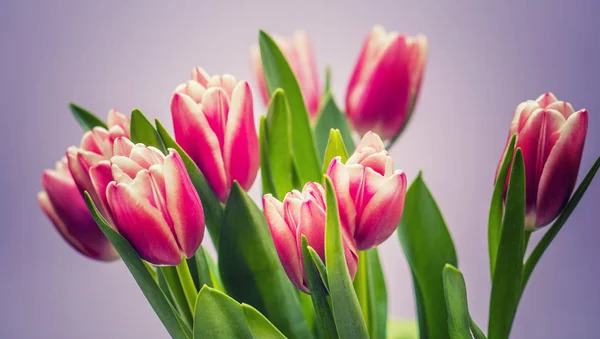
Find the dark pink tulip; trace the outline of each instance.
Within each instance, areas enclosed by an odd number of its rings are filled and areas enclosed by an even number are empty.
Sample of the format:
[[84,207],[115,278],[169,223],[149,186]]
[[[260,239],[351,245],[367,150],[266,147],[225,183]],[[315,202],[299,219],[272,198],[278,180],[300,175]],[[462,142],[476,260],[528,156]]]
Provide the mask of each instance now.
[[[325,195],[323,187],[319,183],[309,182],[304,187],[302,192],[295,190],[287,194],[282,203],[269,194],[263,196],[264,213],[273,237],[274,243],[282,264],[288,276],[297,288],[309,294],[309,292],[304,270],[302,255],[302,235],[306,236],[308,243],[325,263],[325,244],[326,212]],[[356,248],[351,238],[344,230],[343,235],[346,261],[350,275],[353,279],[356,273],[358,262],[358,258]]]
[[370,32],[364,44],[360,55],[348,85],[346,96],[346,107],[347,115],[355,130],[362,134],[371,131],[379,134],[384,140],[393,138],[401,132],[410,118],[419,93],[427,57],[427,39],[423,36],[410,37],[394,32],[387,33],[383,27],[375,26]]
[[[322,95],[315,57],[309,40],[307,34],[303,31],[296,31],[292,37],[274,36],[273,37],[289,64],[299,84],[305,104],[309,113],[310,120],[314,121],[318,115],[320,106],[321,95]],[[256,45],[251,48],[251,55],[252,67],[264,104],[268,105],[270,99],[264,76],[264,74],[259,47]]]
[[117,231],[126,238],[143,259],[155,265],[178,265],[183,258],[191,258],[202,242],[205,226],[203,208],[199,197],[190,179],[180,156],[175,150],[169,148],[169,154],[165,157],[158,149],[140,144],[135,145],[125,138],[117,138],[114,144],[114,155],[110,161],[101,161],[90,169],[91,178],[98,191],[106,191],[105,199],[112,213]]
[[42,209],[62,236],[71,246],[84,255],[93,259],[104,261],[110,261],[120,258],[113,247],[96,224],[68,169],[67,159],[63,157],[57,164],[55,170],[46,170],[41,178],[44,191],[38,193],[37,198]]
[[67,149],[68,166],[75,182],[81,193],[87,190],[101,214],[111,223],[113,222],[104,198],[105,192],[100,192],[96,191],[89,174],[89,169],[103,160],[109,160],[113,155],[113,145],[116,138],[121,137],[129,137],[130,127],[130,119],[121,113],[113,109],[109,112],[107,122],[108,130],[101,127],[97,127],[85,133],[79,147],[72,146]]
[[171,103],[171,109],[176,140],[195,162],[207,179],[218,198],[222,201],[226,201],[233,182],[236,181],[246,190],[250,189],[256,177],[260,162],[258,139],[254,123],[252,94],[248,83],[244,81],[238,82],[230,75],[208,77],[202,69],[198,68],[192,72],[192,80],[177,87]]
[[367,132],[353,154],[345,164],[341,162],[341,158],[337,157],[332,160],[326,172],[331,179],[338,199],[342,223],[353,237],[359,250],[366,250],[377,246],[387,239],[397,227],[402,215],[407,185],[406,174],[400,170],[393,171],[392,159],[384,148],[383,142],[377,134],[371,132]]
[[[575,186],[584,146],[588,123],[588,114],[585,109],[575,112],[571,104],[559,100],[551,93],[542,94],[538,99],[524,102],[517,106],[514,117],[509,130],[509,141],[513,134],[517,134],[516,148],[521,148],[523,154],[526,174],[526,229],[531,231],[548,224],[558,216],[568,201]],[[504,156],[500,160],[499,168]]]

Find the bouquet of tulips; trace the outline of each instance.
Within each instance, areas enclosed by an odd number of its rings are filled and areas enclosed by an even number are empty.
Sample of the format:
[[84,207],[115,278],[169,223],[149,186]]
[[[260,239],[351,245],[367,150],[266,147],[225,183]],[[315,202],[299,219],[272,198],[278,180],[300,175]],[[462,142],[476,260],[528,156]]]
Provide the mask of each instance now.
[[[193,69],[191,79],[176,88],[170,103],[174,129],[173,135],[156,119],[153,124],[137,109],[129,117],[112,109],[106,121],[72,103],[71,112],[86,131],[79,147],[70,147],[54,169],[44,172],[38,201],[62,237],[81,254],[102,261],[122,260],[170,335],[177,339],[224,338],[342,338],[473,338],[508,339],[521,296],[537,263],[578,204],[600,166],[597,161],[574,193],[588,124],[587,110],[575,111],[571,105],[549,93],[517,105],[504,151],[499,161],[489,214],[489,252],[492,283],[488,331],[481,330],[469,315],[465,282],[457,266],[457,254],[442,215],[421,173],[409,186],[404,172],[395,168],[388,151],[410,120],[417,100],[427,58],[427,38],[387,32],[378,25],[369,33],[348,84],[344,111],[337,106],[329,86],[329,73],[322,89],[307,35],[299,31],[292,38],[272,37],[261,31],[252,58],[256,81],[267,110],[256,127],[252,92],[249,84],[230,75],[210,76],[201,68]],[[413,323],[388,321],[386,284],[377,248],[396,231],[410,266],[418,316]],[[525,256],[530,233],[552,223],[529,256]],[[247,193],[260,171],[263,201],[253,201]],[[216,251],[205,250],[205,227]]]

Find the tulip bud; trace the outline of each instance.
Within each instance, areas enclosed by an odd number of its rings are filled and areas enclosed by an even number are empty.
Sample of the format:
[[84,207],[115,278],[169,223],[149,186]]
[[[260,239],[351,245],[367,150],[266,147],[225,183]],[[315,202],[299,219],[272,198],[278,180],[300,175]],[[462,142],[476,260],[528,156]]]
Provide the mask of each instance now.
[[97,226],[68,169],[67,160],[64,156],[57,164],[55,170],[46,170],[41,178],[44,191],[38,193],[37,198],[42,209],[62,236],[71,246],[84,255],[93,259],[104,261],[110,261],[118,259],[118,255],[108,240]]
[[[516,134],[517,138],[515,148],[521,148],[524,160],[526,180],[526,217],[525,226],[527,230],[532,231],[548,224],[558,216],[570,198],[576,182],[586,136],[588,123],[588,114],[586,110],[582,110],[575,112],[571,104],[559,100],[551,93],[546,93],[537,99],[524,102],[517,106],[514,117],[509,130],[509,139]],[[504,154],[500,160],[499,169],[504,158]]]
[[236,82],[235,78],[229,75],[208,77],[202,69],[195,69],[192,75],[193,79],[177,87],[171,103],[171,109],[176,140],[199,167],[217,196],[222,202],[226,201],[232,185],[235,180],[246,190],[250,189],[256,177],[259,166],[259,152],[258,139],[254,124],[252,94],[248,83],[244,81]]
[[[117,138],[114,146],[115,154],[110,161],[101,161],[90,169],[92,180],[101,190],[105,187],[106,195],[105,199],[112,213],[117,231],[126,239],[143,259],[155,265],[178,265],[183,257],[188,258],[192,257],[200,245],[203,238],[205,226],[203,208],[199,197],[188,175],[180,155],[174,149],[169,149],[169,154],[165,157],[158,149],[140,144],[135,145],[125,138]],[[108,174],[112,175],[112,181],[107,180]]]
[[[321,91],[317,69],[316,62],[308,36],[304,31],[296,31],[292,37],[274,36],[276,42],[282,53],[288,62],[298,82],[311,121],[314,121],[318,115],[321,95]],[[256,45],[251,48],[251,56],[252,66],[256,81],[262,98],[265,105],[268,105],[270,98],[265,79],[259,47]]]
[[393,165],[392,160],[385,149],[382,141],[376,133],[367,132],[351,157],[343,164],[340,157],[334,158],[329,165],[327,175],[331,178],[338,201],[341,221],[355,241],[359,250],[366,250],[377,246],[390,237],[398,225],[402,215],[407,185],[406,174],[400,170],[393,171]]
[[362,134],[371,131],[377,133],[385,140],[394,138],[401,133],[411,117],[418,95],[424,71],[427,54],[427,38],[421,35],[410,37],[394,32],[387,33],[382,26],[375,26],[368,35],[348,85],[346,96],[346,109],[347,115],[355,130]]
[[[319,183],[309,182],[304,187],[302,192],[295,190],[287,194],[282,203],[269,194],[263,196],[264,213],[271,232],[276,249],[286,273],[295,286],[304,292],[309,293],[307,280],[305,274],[302,253],[302,234],[306,237],[309,245],[314,249],[321,259],[325,262],[325,245],[326,211],[325,195],[323,187]],[[358,264],[358,258],[356,248],[350,236],[343,230],[343,237],[345,256],[351,278],[355,276]]]
[[107,124],[108,130],[101,127],[96,127],[85,133],[79,147],[72,146],[67,149],[68,166],[75,182],[81,193],[87,191],[100,212],[107,221],[112,224],[112,219],[104,198],[105,192],[97,192],[90,178],[89,169],[103,160],[109,160],[113,155],[113,145],[116,138],[121,137],[129,137],[130,127],[130,121],[128,117],[113,109],[108,114]]

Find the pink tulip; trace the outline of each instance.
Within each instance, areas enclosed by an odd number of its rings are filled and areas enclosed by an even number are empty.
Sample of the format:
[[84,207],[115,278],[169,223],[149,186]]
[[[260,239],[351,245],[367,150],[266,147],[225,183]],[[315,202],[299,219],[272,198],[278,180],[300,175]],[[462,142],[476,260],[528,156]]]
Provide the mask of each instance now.
[[199,197],[188,175],[180,155],[174,149],[169,149],[169,154],[165,157],[158,149],[140,144],[135,145],[125,138],[117,138],[114,143],[114,155],[110,161],[101,161],[90,169],[91,177],[98,191],[106,191],[106,201],[112,213],[117,231],[126,239],[143,259],[155,265],[178,265],[183,257],[188,258],[192,257],[200,245],[203,238],[205,226],[203,208]]
[[67,160],[64,156],[57,164],[55,170],[46,170],[41,178],[44,191],[38,193],[37,198],[42,209],[65,240],[74,248],[85,256],[102,261],[110,261],[120,258],[103,233],[97,226],[68,169]]
[[400,170],[393,171],[392,159],[384,148],[383,142],[377,134],[371,132],[367,132],[351,157],[343,164],[340,157],[334,158],[329,165],[327,172],[332,181],[339,204],[341,221],[355,241],[359,250],[366,250],[377,246],[391,236],[400,221],[402,215],[407,185],[406,174]]
[[[526,179],[526,229],[531,231],[548,224],[558,216],[568,201],[572,193],[576,182],[586,136],[588,121],[588,114],[585,109],[575,112],[571,104],[559,100],[551,93],[546,93],[537,99],[524,102],[517,106],[514,117],[509,130],[509,141],[513,134],[517,134],[516,148],[521,148],[524,160]],[[499,168],[504,157],[500,161]]]
[[[304,31],[296,31],[291,38],[280,36],[273,36],[278,45],[289,64],[299,84],[305,104],[309,113],[310,120],[314,121],[318,115],[321,96],[321,91],[316,62],[308,36]],[[259,47],[256,45],[251,48],[251,58],[253,71],[264,103],[268,105],[270,98],[265,79]]]
[[68,166],[75,182],[81,193],[87,191],[90,195],[96,206],[100,212],[109,223],[112,223],[112,219],[104,198],[105,192],[97,192],[90,178],[89,169],[103,160],[109,160],[113,155],[113,145],[116,138],[121,137],[129,137],[130,127],[130,119],[114,109],[109,112],[107,122],[108,130],[101,127],[96,127],[85,133],[79,147],[72,146],[67,149]]
[[[309,182],[304,187],[302,192],[295,190],[287,194],[282,203],[269,194],[263,196],[264,213],[271,232],[278,255],[287,275],[297,288],[309,294],[309,292],[304,270],[302,254],[302,235],[306,236],[308,243],[325,263],[325,245],[326,211],[325,195],[323,187],[319,183]],[[344,230],[343,235],[346,261],[350,275],[353,279],[356,273],[358,262],[356,247],[351,239]]]
[[359,58],[349,82],[346,97],[346,107],[347,115],[355,130],[362,134],[371,131],[378,133],[383,139],[392,139],[400,134],[410,119],[420,88],[427,56],[427,38],[421,35],[410,37],[394,32],[387,33],[383,27],[375,26],[370,32],[364,44]]
[[218,198],[222,201],[226,201],[233,182],[236,181],[246,190],[250,189],[256,177],[259,166],[259,150],[258,139],[254,124],[252,94],[248,83],[244,81],[238,82],[230,75],[208,77],[202,69],[196,68],[192,74],[192,80],[177,87],[171,103],[171,109],[176,140],[195,162],[207,179]]

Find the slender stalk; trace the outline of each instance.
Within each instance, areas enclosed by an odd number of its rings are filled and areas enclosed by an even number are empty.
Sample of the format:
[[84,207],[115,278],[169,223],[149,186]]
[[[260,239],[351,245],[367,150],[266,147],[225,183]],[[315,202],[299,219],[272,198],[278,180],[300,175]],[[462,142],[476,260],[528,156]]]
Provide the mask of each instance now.
[[176,269],[183,292],[187,301],[187,304],[191,312],[193,313],[195,309],[195,304],[198,293],[195,286],[187,261],[188,260],[183,259]]
[[166,281],[169,288],[169,291],[175,304],[175,306],[179,312],[183,320],[186,321],[186,324],[191,327],[193,323],[193,315],[190,308],[188,303],[182,286],[178,276],[177,268],[173,266],[162,266],[160,268],[164,276]]

